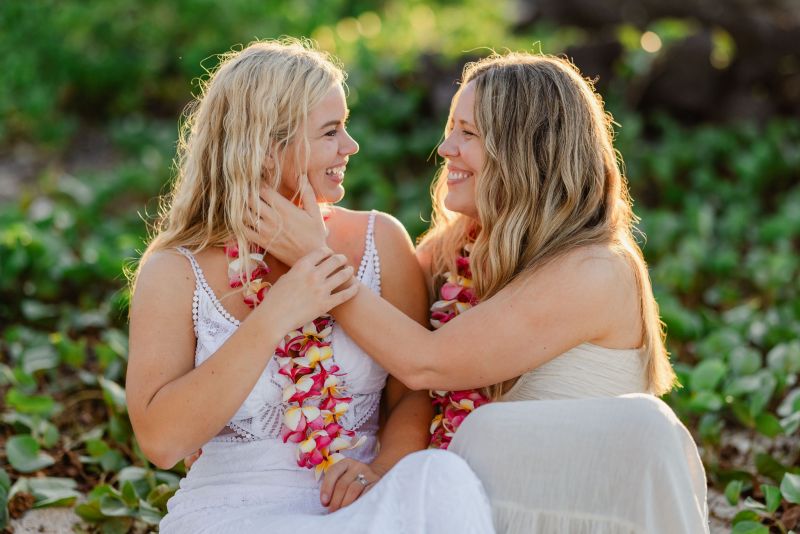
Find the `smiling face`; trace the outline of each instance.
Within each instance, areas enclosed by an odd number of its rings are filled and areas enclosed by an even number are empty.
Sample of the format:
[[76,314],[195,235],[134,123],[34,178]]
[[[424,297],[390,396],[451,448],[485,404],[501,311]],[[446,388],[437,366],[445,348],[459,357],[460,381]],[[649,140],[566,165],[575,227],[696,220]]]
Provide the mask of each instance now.
[[444,199],[445,206],[448,210],[455,211],[476,219],[478,215],[476,203],[476,181],[486,160],[486,152],[476,126],[474,117],[475,91],[474,83],[470,82],[454,97],[455,103],[450,119],[447,136],[438,148],[438,154],[445,159],[447,178],[447,194]]
[[[349,111],[347,107],[343,88],[338,84],[331,88],[322,101],[309,112],[305,132],[309,150],[307,158],[303,138],[300,136],[289,144],[282,154],[280,193],[287,198],[292,198],[297,190],[298,177],[305,172],[316,195],[317,201],[335,203],[343,198],[345,191],[343,185],[345,170],[349,157],[359,151],[359,146],[347,132],[345,126]],[[297,162],[308,162],[301,165]]]

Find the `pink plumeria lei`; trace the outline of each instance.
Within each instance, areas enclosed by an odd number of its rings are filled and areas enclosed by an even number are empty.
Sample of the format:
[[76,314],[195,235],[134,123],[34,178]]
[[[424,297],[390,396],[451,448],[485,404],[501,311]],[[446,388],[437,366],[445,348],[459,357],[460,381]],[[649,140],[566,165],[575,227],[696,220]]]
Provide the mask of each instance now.
[[[430,430],[431,436],[429,448],[447,449],[457,429],[470,412],[491,401],[478,390],[463,390],[459,391],[429,391],[436,414],[431,423]],[[430,324],[437,329],[457,316],[478,303],[473,287],[469,258],[470,244],[464,246],[464,254],[456,259],[457,272],[454,276],[451,272],[445,273],[446,282],[440,288],[440,299],[431,306]]]
[[[283,400],[288,406],[284,413],[281,435],[284,442],[290,441],[297,444],[297,462],[300,467],[314,469],[317,481],[329,467],[345,457],[340,452],[361,445],[365,438],[355,439],[355,432],[344,428],[340,422],[348,410],[352,398],[344,396],[343,374],[333,362],[333,353],[330,338],[334,321],[330,315],[324,315],[301,327],[288,333],[276,348],[275,355],[280,374],[287,378],[287,383],[283,390]],[[264,299],[264,295],[271,285],[264,279],[270,271],[264,259],[264,249],[254,248],[249,257],[248,269],[243,268],[236,245],[225,245],[225,251],[229,260],[228,273],[231,288],[244,287],[244,302],[251,308],[256,308]]]

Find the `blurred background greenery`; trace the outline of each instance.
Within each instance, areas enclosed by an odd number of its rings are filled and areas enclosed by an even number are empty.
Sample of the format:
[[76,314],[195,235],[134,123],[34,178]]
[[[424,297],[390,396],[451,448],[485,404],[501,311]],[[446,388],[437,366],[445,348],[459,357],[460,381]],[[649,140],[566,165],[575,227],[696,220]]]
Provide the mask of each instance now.
[[642,241],[668,333],[672,359],[683,386],[666,397],[697,439],[708,472],[712,518],[717,531],[765,533],[795,530],[800,520],[800,386],[800,257],[800,6],[792,0],[731,0],[723,5],[699,0],[676,0],[668,6],[654,0],[494,0],[369,1],[365,0],[171,0],[5,0],[0,3],[0,461],[0,528],[32,507],[73,506],[84,531],[124,532],[153,530],[183,468],[165,473],[148,464],[138,449],[127,420],[123,386],[127,351],[127,290],[122,268],[139,255],[158,197],[171,178],[179,115],[218,54],[261,37],[308,36],[341,59],[349,73],[350,131],[362,146],[348,170],[346,206],[393,212],[414,236],[426,229],[429,211],[428,186],[435,169],[434,153],[462,65],[494,48],[566,54],[596,83],[617,123],[617,140],[645,236]]

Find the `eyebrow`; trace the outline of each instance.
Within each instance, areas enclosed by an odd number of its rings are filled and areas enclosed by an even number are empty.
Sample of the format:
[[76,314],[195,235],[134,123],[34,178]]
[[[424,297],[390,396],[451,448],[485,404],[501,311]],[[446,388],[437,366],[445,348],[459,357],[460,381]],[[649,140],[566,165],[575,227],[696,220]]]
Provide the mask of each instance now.
[[347,121],[349,117],[350,112],[349,108],[346,112],[345,116],[344,121],[339,120],[335,120],[329,121],[324,124],[320,127],[320,129],[324,129],[329,127],[331,126],[335,126]]
[[461,119],[459,121],[460,124],[464,125],[473,126],[474,128],[474,124],[468,121]]

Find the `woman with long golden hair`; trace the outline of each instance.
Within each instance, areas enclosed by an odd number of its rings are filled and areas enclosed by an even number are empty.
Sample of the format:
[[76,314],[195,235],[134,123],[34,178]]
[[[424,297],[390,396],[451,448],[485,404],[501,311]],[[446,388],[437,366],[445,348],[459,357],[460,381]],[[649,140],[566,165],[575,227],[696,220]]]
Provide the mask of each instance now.
[[[672,389],[675,379],[664,344],[664,334],[643,256],[633,237],[635,217],[612,142],[611,119],[593,88],[568,61],[551,56],[509,53],[466,65],[438,153],[445,161],[433,188],[434,217],[432,227],[422,240],[416,254],[429,278],[433,332],[418,326],[381,299],[364,290],[332,312],[346,330],[375,360],[412,389],[430,389],[440,412],[432,423],[432,445],[446,447],[464,457],[482,480],[492,503],[496,528],[502,532],[707,532],[704,472],[691,436],[665,404],[655,397]],[[319,218],[313,206],[302,211],[268,194],[259,225],[260,243],[272,238],[273,218],[281,216],[296,228],[293,243],[273,239],[270,250],[289,264],[319,240]]]
[[[464,461],[452,453],[409,455],[427,445],[427,429],[432,412],[426,393],[410,392],[358,347],[326,312],[355,295],[360,286],[349,282],[357,270],[357,279],[414,320],[425,322],[425,284],[406,231],[394,219],[376,212],[362,213],[331,207],[328,214],[329,241],[340,253],[315,250],[289,268],[263,248],[252,246],[249,207],[265,190],[307,205],[341,200],[346,164],[359,147],[344,128],[347,117],[343,71],[328,57],[305,42],[288,40],[257,42],[223,57],[189,110],[179,144],[178,175],[135,278],[131,310],[127,397],[130,418],[142,451],[157,467],[168,468],[200,448],[202,452],[168,504],[169,514],[161,521],[161,533],[246,533],[316,531],[323,528],[360,533],[399,531],[492,532],[490,510],[478,480]],[[457,516],[440,512],[463,501],[470,508]],[[397,506],[408,494],[428,492],[432,496]],[[293,236],[289,223],[273,237]]]

